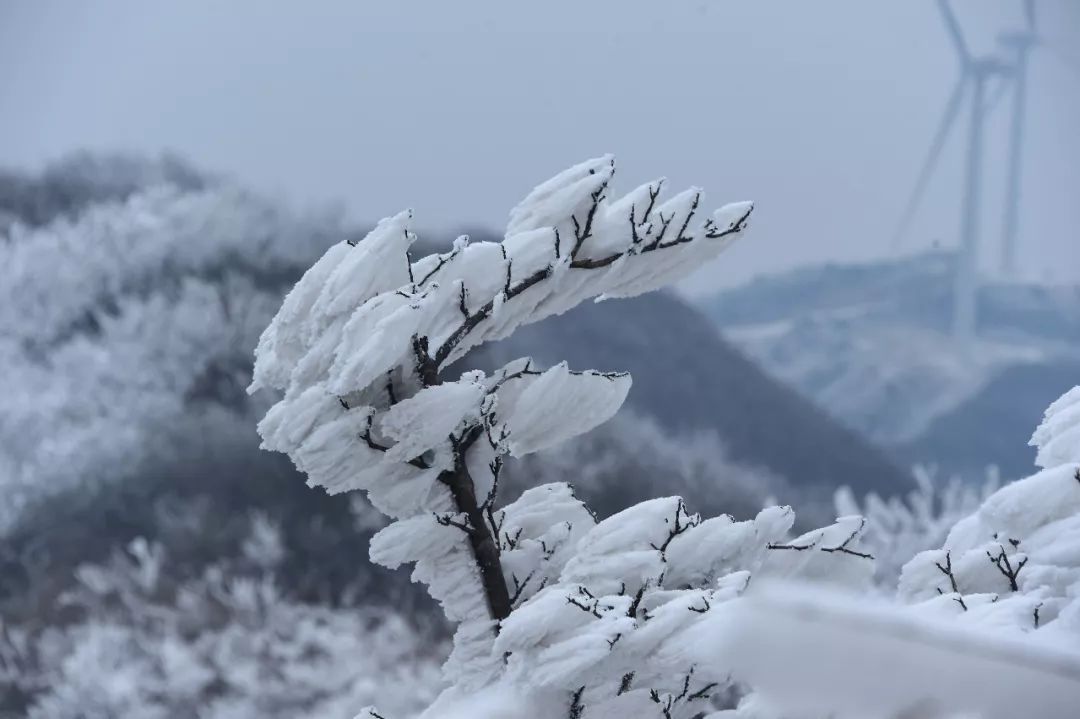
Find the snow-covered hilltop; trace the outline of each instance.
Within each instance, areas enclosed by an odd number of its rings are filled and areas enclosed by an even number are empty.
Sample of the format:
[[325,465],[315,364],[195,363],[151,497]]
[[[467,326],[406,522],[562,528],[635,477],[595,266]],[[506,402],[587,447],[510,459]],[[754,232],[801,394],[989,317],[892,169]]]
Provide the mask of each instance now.
[[1045,407],[1080,375],[1080,287],[991,282],[983,286],[979,296],[977,341],[971,346],[958,345],[950,335],[952,255],[933,253],[895,261],[849,266],[825,265],[760,279],[710,298],[701,304],[728,337],[769,371],[814,400],[844,422],[890,448],[904,461],[936,463],[948,469],[976,473],[989,463],[997,464],[1008,478],[1024,473],[1032,460],[1022,441]]

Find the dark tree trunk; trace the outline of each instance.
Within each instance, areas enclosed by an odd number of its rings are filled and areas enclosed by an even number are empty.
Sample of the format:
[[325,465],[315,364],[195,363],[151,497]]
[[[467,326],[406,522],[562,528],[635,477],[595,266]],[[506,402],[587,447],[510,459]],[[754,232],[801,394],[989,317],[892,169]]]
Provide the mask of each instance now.
[[[454,468],[439,474],[439,480],[450,489],[456,509],[467,516],[468,526],[466,530],[479,574],[491,617],[500,622],[510,614],[512,605],[501,565],[497,540],[484,516],[484,511],[477,499],[474,484],[466,463],[466,454],[482,432],[481,427],[475,427],[460,438],[450,437],[454,452]],[[427,337],[414,337],[413,346],[417,361],[417,371],[424,386],[434,386],[442,383],[438,367],[438,360],[430,355]]]
[[505,619],[511,612],[511,602],[501,565],[498,546],[476,497],[474,485],[465,462],[466,445],[460,442],[455,448],[455,469],[440,474],[440,480],[449,487],[457,509],[467,515],[469,525],[468,537],[481,578],[483,588],[491,615],[497,622]]

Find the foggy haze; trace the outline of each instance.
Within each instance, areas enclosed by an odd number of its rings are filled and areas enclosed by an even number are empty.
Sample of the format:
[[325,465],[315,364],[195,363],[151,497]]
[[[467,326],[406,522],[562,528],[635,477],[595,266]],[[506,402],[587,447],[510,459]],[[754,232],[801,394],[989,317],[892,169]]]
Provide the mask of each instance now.
[[[342,199],[356,218],[370,222],[408,205],[416,209],[419,227],[443,232],[467,226],[504,227],[506,210],[536,183],[571,163],[607,152],[619,155],[621,190],[664,170],[675,184],[704,186],[712,203],[752,198],[758,203],[754,237],[683,285],[694,293],[803,263],[882,257],[956,241],[966,114],[962,114],[922,208],[899,248],[889,241],[959,67],[933,2],[683,2],[549,2],[542,5],[324,2],[272,7],[255,3],[8,3],[0,12],[0,165],[34,168],[77,148],[170,151],[296,202]],[[1080,6],[1068,0],[1036,0],[1046,44],[1032,55],[1021,227],[1021,269],[1028,278],[1080,279],[1076,229],[1080,224],[1080,133]],[[988,127],[984,214],[984,266],[998,267],[1007,97]],[[1019,1],[954,3],[973,48],[990,50],[999,31],[1021,25]]]

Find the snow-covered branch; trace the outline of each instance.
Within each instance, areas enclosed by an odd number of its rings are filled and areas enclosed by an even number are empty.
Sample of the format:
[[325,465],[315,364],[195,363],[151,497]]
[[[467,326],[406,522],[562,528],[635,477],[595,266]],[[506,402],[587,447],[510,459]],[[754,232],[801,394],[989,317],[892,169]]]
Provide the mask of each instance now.
[[748,203],[727,206],[706,222],[693,225],[702,194],[697,190],[682,193],[657,206],[660,182],[645,185],[613,203],[609,200],[614,158],[604,157],[575,166],[536,188],[512,213],[506,238],[501,243],[457,241],[449,253],[409,260],[411,211],[383,220],[364,240],[333,246],[298,283],[259,342],[252,389],[268,385],[286,392],[259,427],[266,447],[289,453],[312,482],[333,491],[368,489],[373,504],[397,519],[406,519],[419,512],[464,514],[469,548],[486,602],[486,618],[500,620],[510,613],[512,602],[488,518],[501,454],[524,455],[581,433],[612,416],[630,388],[627,374],[570,371],[564,364],[539,373],[528,360],[512,363],[491,377],[473,371],[451,382],[441,369],[479,343],[508,335],[518,326],[567,310],[588,297],[633,295],[652,289],[695,268],[745,228],[752,208]]

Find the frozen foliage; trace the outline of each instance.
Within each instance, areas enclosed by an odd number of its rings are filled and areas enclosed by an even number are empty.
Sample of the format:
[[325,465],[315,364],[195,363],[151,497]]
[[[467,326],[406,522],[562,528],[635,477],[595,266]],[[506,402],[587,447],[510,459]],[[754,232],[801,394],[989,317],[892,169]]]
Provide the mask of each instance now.
[[370,503],[395,520],[373,537],[370,558],[389,567],[414,563],[414,579],[424,582],[457,628],[446,673],[453,686],[424,715],[434,717],[492,711],[493,696],[521,701],[512,711],[577,718],[618,715],[690,718],[709,708],[713,695],[729,688],[725,666],[698,666],[683,647],[713,608],[742,594],[753,576],[799,578],[865,588],[873,575],[871,558],[857,545],[866,522],[857,516],[841,517],[836,524],[788,539],[794,518],[790,508],[770,507],[744,523],[725,516],[702,520],[678,497],[652,498],[598,522],[564,482],[532,487],[504,507],[496,502],[504,455],[524,456],[584,433],[613,416],[631,387],[627,374],[569,370],[564,362],[542,371],[525,357],[492,372],[469,371],[454,380],[442,369],[470,348],[587,300],[636,295],[677,279],[717,253],[747,226],[750,204],[728,205],[703,222],[697,221],[701,192],[693,189],[660,201],[662,181],[646,184],[619,199],[610,198],[614,161],[606,156],[575,166],[536,188],[513,212],[503,242],[457,242],[448,253],[410,260],[410,212],[385,219],[358,244],[334,246],[301,279],[259,341],[252,390],[268,386],[285,392],[259,425],[265,448],[288,453],[313,484],[334,492],[365,489]]
[[77,617],[48,627],[0,625],[0,706],[34,719],[128,719],[190,717],[213,719],[350,719],[357,708],[378,698],[404,717],[414,714],[433,698],[440,685],[438,664],[415,631],[392,613],[352,606],[335,608],[297,602],[281,590],[273,574],[282,554],[281,539],[275,525],[256,515],[242,558],[209,566],[200,576],[174,585],[162,547],[139,539],[106,563],[80,567],[78,584],[67,596],[65,614]]
[[1005,719],[1018,716],[1073,717],[1080,698],[1080,497],[1080,464],[1071,412],[1080,396],[1076,387],[1050,406],[1033,438],[1042,470],[994,491],[973,512],[953,524],[940,547],[920,552],[903,567],[897,592],[901,605],[868,602],[865,597],[842,596],[790,585],[766,587],[700,633],[702,662],[715,655],[729,660],[736,675],[760,692],[742,703],[732,716],[754,718],[786,716],[875,717],[940,717],[960,715]]
[[875,558],[877,584],[890,592],[895,588],[902,566],[918,553],[941,545],[953,525],[976,510],[982,502],[1001,485],[995,472],[989,472],[982,485],[972,485],[955,476],[944,483],[937,481],[932,471],[922,466],[914,469],[916,487],[904,497],[893,496],[885,499],[872,492],[860,503],[849,488],[843,486],[835,493],[834,504],[838,515],[857,514],[866,517],[867,526],[863,536],[863,545]]
[[759,584],[725,614],[717,614],[713,623],[702,627],[689,651],[703,663],[725,659],[738,677],[754,686],[756,692],[743,698],[737,709],[707,715],[711,719],[1011,719],[1018,717],[1072,719],[1080,698],[1080,655],[1075,646],[1053,647],[1002,632],[992,625],[961,623],[913,608],[900,609],[886,602],[794,584]]
[[7,499],[0,514],[0,530],[29,493],[58,490],[71,481],[128,474],[142,457],[166,451],[160,445],[186,426],[221,425],[220,416],[203,417],[198,404],[209,400],[211,416],[241,407],[249,377],[248,354],[279,301],[282,286],[334,238],[346,233],[333,213],[299,217],[230,186],[182,187],[162,184],[135,192],[125,199],[90,205],[77,215],[32,228],[16,223],[0,242],[0,260],[5,268],[0,306],[0,355],[7,370],[0,379],[6,410],[0,420],[0,478]]
[[[866,588],[873,570],[869,556],[858,551],[858,536],[863,524],[859,517],[842,518],[834,525],[788,540],[793,514],[789,508],[769,507],[750,520],[738,523],[725,515],[704,520],[688,512],[680,497],[666,497],[642,502],[595,525],[581,517],[569,523],[580,536],[569,553],[559,525],[554,525],[539,539],[544,561],[529,561],[529,574],[511,571],[515,594],[525,598],[503,623],[494,647],[507,661],[505,683],[524,689],[528,704],[546,703],[554,716],[605,717],[622,715],[640,717],[695,717],[712,706],[713,695],[726,696],[732,667],[723,661],[701,662],[687,650],[718,608],[742,594],[753,578],[777,577],[815,579],[854,589]],[[506,508],[507,519],[499,524],[509,567],[517,565],[517,554],[538,542],[508,518],[537,491],[559,493],[563,488],[549,485],[528,492]],[[438,704],[424,716],[440,716]],[[566,514],[558,511],[540,526]],[[554,570],[565,561],[556,578]]]
[[955,617],[958,622],[990,626],[1005,633],[1034,633],[1039,640],[1076,645],[1080,624],[1080,476],[1076,407],[1080,407],[1080,388],[1074,388],[1051,406],[1033,437],[1042,471],[1005,486],[989,497],[977,511],[955,524],[941,547],[920,553],[904,567],[899,586],[900,598],[924,606],[927,611]]
[[1072,389],[1052,404],[1046,411],[1043,421],[1036,430],[1029,444],[1037,448],[1036,465],[1046,468],[1072,463],[1080,463],[1080,385]]

